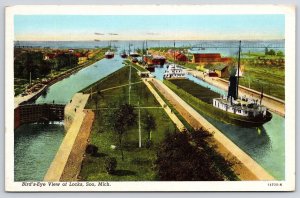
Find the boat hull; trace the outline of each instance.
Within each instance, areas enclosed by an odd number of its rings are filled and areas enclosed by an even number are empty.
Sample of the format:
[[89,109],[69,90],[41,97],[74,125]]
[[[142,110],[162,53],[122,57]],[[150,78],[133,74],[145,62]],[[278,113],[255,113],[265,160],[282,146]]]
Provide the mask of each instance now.
[[272,114],[268,111],[267,110],[267,115],[263,117],[261,116],[250,118],[252,117],[238,116],[238,115],[227,112],[222,112],[222,114],[218,114],[218,116],[222,116],[222,120],[228,123],[245,127],[258,127],[263,125],[268,122],[272,119]]
[[108,55],[106,55],[104,56],[108,59],[110,59],[114,58],[114,55],[112,54]]

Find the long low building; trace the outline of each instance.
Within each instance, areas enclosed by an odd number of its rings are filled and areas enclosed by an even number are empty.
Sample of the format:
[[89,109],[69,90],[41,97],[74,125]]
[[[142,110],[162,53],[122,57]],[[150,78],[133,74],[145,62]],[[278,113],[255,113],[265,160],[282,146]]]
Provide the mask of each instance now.
[[219,53],[194,53],[193,56],[192,62],[195,63],[204,63],[202,64],[209,63],[214,63],[218,62],[223,63],[231,62],[232,60],[232,58],[228,57],[221,57],[221,54]]

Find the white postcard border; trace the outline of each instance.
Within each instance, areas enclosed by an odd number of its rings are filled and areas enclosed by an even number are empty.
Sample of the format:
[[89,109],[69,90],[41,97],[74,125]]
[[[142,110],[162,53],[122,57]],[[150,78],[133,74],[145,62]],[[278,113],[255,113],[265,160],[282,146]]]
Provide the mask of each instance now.
[[[159,5],[118,5],[84,6],[80,5],[72,6],[61,6],[48,5],[46,10],[44,6],[34,6],[15,6],[6,8],[5,41],[5,142],[5,189],[8,191],[290,191],[295,189],[295,7],[284,5]],[[61,186],[56,187],[50,186],[48,182],[39,182],[47,185],[43,187],[35,186],[23,186],[21,182],[14,182],[14,144],[13,135],[14,131],[13,114],[12,110],[14,106],[13,101],[13,52],[14,30],[13,19],[14,15],[35,15],[58,14],[95,15],[162,15],[162,13],[166,15],[200,14],[218,14],[285,14],[286,67],[285,82],[286,107],[285,126],[285,156],[286,164],[285,181],[248,181],[226,182],[127,182],[109,182],[110,186],[85,187],[71,186],[68,183],[64,187],[60,181]],[[280,184],[283,186],[269,186],[272,184]],[[79,182],[85,185],[88,182]],[[75,182],[70,184],[79,184]]]

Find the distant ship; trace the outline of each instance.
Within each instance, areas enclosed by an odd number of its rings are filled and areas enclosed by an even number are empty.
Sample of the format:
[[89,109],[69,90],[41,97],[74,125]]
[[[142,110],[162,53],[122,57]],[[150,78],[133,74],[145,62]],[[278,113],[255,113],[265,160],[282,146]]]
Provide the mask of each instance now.
[[164,79],[186,79],[186,73],[181,66],[180,66],[176,64],[171,64],[167,66],[167,70],[165,72],[163,76]]
[[105,57],[108,59],[112,59],[114,56],[114,52],[113,52],[109,50],[110,51],[108,51],[105,53]]
[[138,53],[134,51],[135,52],[130,52],[129,55],[131,57],[135,57],[135,58],[140,56],[139,53]]
[[127,58],[128,56],[125,51],[125,49],[121,54],[120,56],[123,58]]
[[245,97],[238,97],[239,78],[240,64],[241,41],[240,41],[238,62],[237,75],[232,74],[229,79],[229,84],[227,97],[225,96],[218,98],[213,98],[213,106],[215,110],[214,114],[218,117],[221,117],[222,119],[234,124],[243,126],[248,127],[257,127],[262,125],[272,119],[272,115],[265,106],[261,105],[261,102],[263,98],[263,91],[262,89],[260,101],[252,99]]

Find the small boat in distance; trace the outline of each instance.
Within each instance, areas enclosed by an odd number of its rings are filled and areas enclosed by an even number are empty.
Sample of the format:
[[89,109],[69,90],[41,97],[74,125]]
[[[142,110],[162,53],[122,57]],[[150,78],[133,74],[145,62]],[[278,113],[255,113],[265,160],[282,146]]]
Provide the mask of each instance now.
[[125,49],[121,54],[120,56],[123,58],[127,58],[128,56],[125,51]]
[[140,56],[137,52],[133,51],[135,52],[130,52],[129,55],[130,57],[134,57],[135,58]]
[[105,53],[105,57],[108,59],[112,59],[114,56],[114,52],[113,52],[109,50]]

